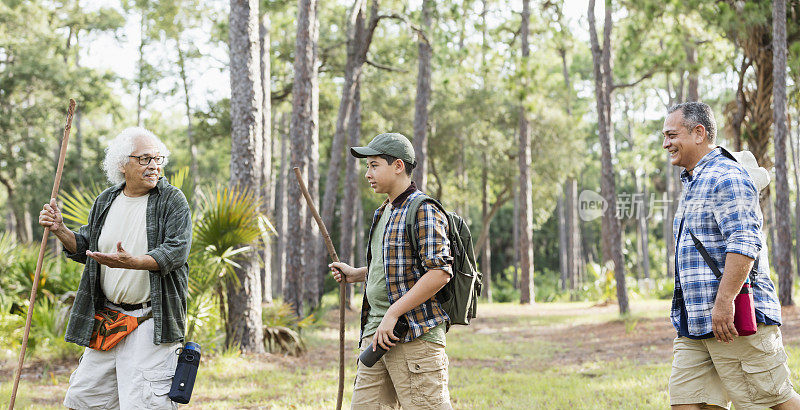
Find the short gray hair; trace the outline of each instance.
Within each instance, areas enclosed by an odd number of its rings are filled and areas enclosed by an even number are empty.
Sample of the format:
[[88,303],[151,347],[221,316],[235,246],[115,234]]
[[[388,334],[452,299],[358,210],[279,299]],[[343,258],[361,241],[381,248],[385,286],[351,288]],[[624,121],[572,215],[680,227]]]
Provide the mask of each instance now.
[[125,129],[116,136],[109,144],[105,150],[105,157],[102,164],[103,169],[109,182],[114,185],[121,183],[125,181],[124,175],[120,170],[130,158],[128,157],[133,153],[135,146],[134,142],[137,137],[145,137],[150,138],[155,142],[160,154],[165,157],[162,168],[167,165],[170,152],[161,140],[148,130],[140,127],[131,127]]
[[702,125],[706,129],[709,142],[714,143],[716,137],[717,127],[713,112],[710,106],[702,102],[697,102],[691,101],[674,105],[668,109],[668,115],[676,111],[681,110],[683,117],[683,125],[690,131],[698,125]]

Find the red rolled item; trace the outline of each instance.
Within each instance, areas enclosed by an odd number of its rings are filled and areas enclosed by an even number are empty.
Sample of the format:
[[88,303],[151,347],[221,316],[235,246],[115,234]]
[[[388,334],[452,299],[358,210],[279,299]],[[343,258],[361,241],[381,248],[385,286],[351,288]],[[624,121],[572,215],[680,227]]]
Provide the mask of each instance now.
[[739,293],[734,300],[734,324],[738,334],[741,336],[747,336],[755,334],[757,330],[753,296],[750,283],[746,282]]

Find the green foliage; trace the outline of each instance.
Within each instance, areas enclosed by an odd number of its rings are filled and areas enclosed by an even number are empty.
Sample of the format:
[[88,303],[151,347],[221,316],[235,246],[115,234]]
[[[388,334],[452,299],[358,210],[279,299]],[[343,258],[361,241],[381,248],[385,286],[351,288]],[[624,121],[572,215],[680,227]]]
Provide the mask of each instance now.
[[515,289],[513,282],[508,279],[512,277],[514,268],[512,267],[507,268],[505,273],[502,277],[498,278],[492,282],[492,292],[493,302],[502,303],[518,301],[520,296],[520,292],[519,289]]
[[297,317],[290,305],[286,304],[281,301],[276,301],[272,305],[265,307],[262,311],[262,319],[264,327],[264,341],[267,351],[272,352],[280,352],[296,356],[301,354],[307,350],[305,343],[301,335],[300,330],[306,327],[314,321],[314,313],[303,319]]
[[81,185],[72,187],[71,189],[61,194],[61,206],[62,216],[65,222],[71,222],[68,226],[76,230],[80,227],[88,224],[91,208],[96,199],[104,189],[95,182],[88,186]]
[[258,220],[263,217],[258,212],[254,193],[223,187],[212,193],[203,193],[202,197],[204,210],[195,225],[193,240],[193,246],[197,249],[206,249],[223,261],[232,262],[231,257],[250,249],[240,245],[249,244],[255,241],[261,236],[262,232],[259,228]]

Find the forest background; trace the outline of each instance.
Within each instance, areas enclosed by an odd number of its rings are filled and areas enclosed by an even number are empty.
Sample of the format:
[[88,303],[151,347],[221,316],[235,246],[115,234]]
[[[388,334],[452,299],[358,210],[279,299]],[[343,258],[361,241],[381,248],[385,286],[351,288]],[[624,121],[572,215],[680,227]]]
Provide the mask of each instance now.
[[[718,143],[735,151],[750,150],[773,179],[761,198],[773,274],[783,306],[793,306],[800,272],[800,188],[800,1],[607,1],[385,0],[296,1],[3,0],[0,4],[0,322],[0,343],[9,358],[18,345],[42,230],[35,221],[52,185],[67,98],[79,102],[63,180],[63,205],[72,228],[80,226],[95,196],[108,185],[100,167],[106,144],[123,128],[142,125],[161,137],[173,153],[164,174],[187,194],[194,213],[188,336],[213,351],[292,351],[303,342],[303,330],[324,325],[325,312],[337,303],[322,240],[303,203],[290,168],[301,168],[343,261],[365,265],[365,242],[374,209],[384,200],[363,182],[364,167],[345,150],[383,132],[400,132],[412,139],[420,159],[414,177],[419,187],[464,217],[472,231],[479,270],[484,274],[483,303],[587,302],[598,305],[614,304],[624,319],[638,301],[671,298],[674,285],[672,220],[680,193],[679,169],[669,165],[660,132],[667,107],[679,102],[700,99],[713,107],[719,127]],[[36,357],[74,357],[78,349],[62,341],[64,321],[83,267],[61,257],[54,241],[46,261],[34,318],[30,353]],[[358,312],[361,292],[348,287],[348,308]]]

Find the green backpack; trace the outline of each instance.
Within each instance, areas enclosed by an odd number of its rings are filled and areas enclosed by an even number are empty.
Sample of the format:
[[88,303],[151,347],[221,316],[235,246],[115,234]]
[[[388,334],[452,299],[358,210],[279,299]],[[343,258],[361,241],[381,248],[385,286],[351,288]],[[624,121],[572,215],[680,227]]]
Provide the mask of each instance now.
[[469,228],[462,217],[453,212],[447,212],[439,201],[425,195],[420,195],[412,200],[406,213],[406,230],[413,254],[417,256],[419,247],[419,239],[414,228],[417,212],[422,203],[428,201],[448,216],[448,239],[450,243],[450,252],[453,259],[453,278],[435,295],[450,318],[450,324],[469,325],[471,319],[476,317],[477,300],[481,293],[482,281],[482,274],[477,271],[472,239]]

